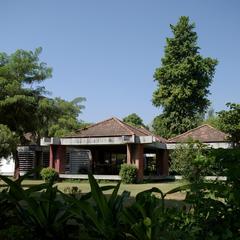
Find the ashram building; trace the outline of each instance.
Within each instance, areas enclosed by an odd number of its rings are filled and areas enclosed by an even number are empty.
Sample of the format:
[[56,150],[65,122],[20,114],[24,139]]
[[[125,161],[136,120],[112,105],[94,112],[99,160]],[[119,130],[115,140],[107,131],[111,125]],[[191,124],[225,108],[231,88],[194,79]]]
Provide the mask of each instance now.
[[[20,171],[22,174],[37,166],[45,167],[49,166],[55,169],[59,173],[61,178],[87,178],[87,173],[93,173],[97,179],[120,179],[119,174],[120,167],[122,163],[135,164],[137,168],[137,175],[139,182],[145,178],[161,178],[169,175],[169,166],[170,162],[169,155],[169,151],[176,148],[177,144],[186,143],[191,139],[197,140],[206,144],[212,148],[216,148],[228,149],[232,148],[232,144],[228,139],[228,135],[206,124],[193,129],[168,140],[155,135],[143,127],[137,128],[123,122],[116,118],[111,118],[80,130],[68,136],[57,138],[41,138],[41,146],[34,145],[18,147],[18,152]],[[0,174],[13,175],[14,167],[14,161],[10,158],[7,160],[2,158],[0,166]]]
[[164,176],[168,175],[169,162],[168,159],[168,152],[166,148],[166,141],[165,139],[155,135],[146,129],[134,127],[123,122],[116,118],[110,118],[110,119],[100,122],[84,129],[82,129],[71,135],[59,138],[43,138],[41,141],[41,146],[50,146],[49,166],[55,168],[64,178],[64,174],[85,174],[88,172],[98,175],[119,175],[120,165],[124,163],[131,164],[135,164],[137,168],[137,176],[140,181],[144,178],[144,171],[148,163],[148,158],[151,158],[154,154],[154,174]]

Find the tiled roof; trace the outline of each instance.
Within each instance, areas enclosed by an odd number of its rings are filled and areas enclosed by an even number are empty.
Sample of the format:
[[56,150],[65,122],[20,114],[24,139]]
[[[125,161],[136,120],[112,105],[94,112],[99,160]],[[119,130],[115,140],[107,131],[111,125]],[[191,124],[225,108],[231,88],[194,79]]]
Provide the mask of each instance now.
[[198,127],[188,131],[184,133],[172,138],[167,141],[171,143],[181,142],[185,142],[189,140],[189,139],[198,140],[205,143],[210,142],[228,142],[227,137],[229,136],[223,132],[220,131],[207,124],[205,124]]
[[65,137],[77,138],[90,137],[104,137],[123,136],[129,136],[133,135],[138,136],[155,136],[151,132],[147,132],[141,128],[134,127],[130,125],[125,123],[118,119],[114,117],[92,125],[86,128],[78,130],[78,131],[71,135]]

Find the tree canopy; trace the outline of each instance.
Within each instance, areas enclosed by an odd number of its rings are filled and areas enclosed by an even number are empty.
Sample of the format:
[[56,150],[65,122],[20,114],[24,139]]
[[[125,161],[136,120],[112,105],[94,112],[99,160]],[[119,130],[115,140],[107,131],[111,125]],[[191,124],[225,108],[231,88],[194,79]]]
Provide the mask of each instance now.
[[0,53],[0,116],[5,116],[0,118],[0,123],[8,126],[11,131],[16,133],[20,138],[20,142],[24,143],[24,133],[31,132],[35,132],[38,121],[38,106],[46,91],[44,87],[38,85],[46,79],[51,77],[52,69],[48,67],[45,63],[39,61],[39,54],[42,52],[40,47],[33,52],[32,51],[18,50],[14,53],[8,56],[6,53]]
[[133,113],[123,118],[123,122],[124,122],[130,125],[138,127],[143,126],[144,126],[143,120],[135,113]]
[[[19,140],[18,144],[27,144],[26,133],[30,133],[35,136],[37,140],[44,136],[61,136],[77,129],[81,126],[82,122],[78,120],[78,116],[84,107],[82,103],[86,98],[77,98],[72,101],[67,101],[60,98],[54,98],[54,99],[47,97],[49,93],[41,83],[52,76],[52,69],[45,63],[40,61],[39,56],[42,50],[41,48],[38,48],[34,51],[18,50],[12,54],[0,53],[0,122],[2,138],[2,142],[8,141],[9,146],[13,146],[12,141],[14,136]],[[5,150],[6,145],[2,144],[0,150],[2,155],[10,154],[11,151]],[[11,154],[16,158],[16,165],[18,165],[17,161],[16,152]]]
[[216,59],[202,57],[199,53],[199,48],[197,45],[197,34],[194,30],[195,24],[189,22],[189,18],[185,16],[181,16],[177,25],[170,25],[174,37],[166,39],[167,44],[166,44],[163,58],[161,60],[161,66],[157,68],[154,74],[154,78],[157,83],[157,89],[154,91],[152,101],[156,107],[161,107],[164,112],[155,118],[153,123],[156,133],[165,137],[170,137],[184,132],[194,127],[196,127],[204,114],[210,103],[207,97],[209,93],[209,87],[212,81],[217,63]]
[[52,103],[53,104],[52,109],[53,113],[55,111],[54,116],[49,119],[46,130],[47,130],[47,133],[45,133],[45,136],[51,136],[60,137],[68,134],[82,127],[84,123],[78,120],[78,117],[84,107],[85,106],[81,103],[86,100],[86,99],[82,97],[79,97],[71,101],[66,101],[60,98],[55,98]]
[[8,56],[6,53],[0,53],[0,115],[5,117],[0,119],[0,123],[7,125],[10,130],[20,137],[20,143],[24,145],[25,139],[24,134],[28,132],[35,134],[39,138],[43,136],[61,136],[77,129],[81,126],[81,122],[78,120],[78,116],[84,107],[82,103],[86,98],[78,97],[71,101],[67,101],[60,98],[53,98],[45,97],[48,93],[44,87],[39,85],[41,83],[46,79],[51,77],[52,69],[38,59],[41,52],[41,47],[33,51],[18,50],[14,53]]

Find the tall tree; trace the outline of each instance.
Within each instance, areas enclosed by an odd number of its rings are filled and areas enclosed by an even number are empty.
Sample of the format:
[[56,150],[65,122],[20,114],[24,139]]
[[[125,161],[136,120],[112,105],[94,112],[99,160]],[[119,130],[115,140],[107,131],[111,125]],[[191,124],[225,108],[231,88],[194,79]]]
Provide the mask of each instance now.
[[43,98],[42,95],[46,92],[45,88],[38,85],[40,83],[51,76],[51,68],[47,67],[45,63],[39,62],[39,55],[41,52],[41,48],[37,48],[34,52],[30,51],[18,50],[9,56],[4,53],[0,53],[0,116],[5,116],[0,119],[0,123],[7,125],[11,131],[16,133],[20,137],[20,141],[24,142],[24,133],[34,131],[36,128],[36,114],[39,102]]
[[138,127],[143,126],[144,126],[143,121],[136,113],[133,113],[123,118],[123,122],[124,122],[130,125]]
[[207,97],[209,93],[208,89],[212,81],[217,63],[217,59],[207,58],[203,58],[199,53],[199,48],[197,45],[197,34],[194,30],[195,24],[189,22],[189,18],[183,15],[175,26],[170,25],[174,37],[165,39],[167,43],[165,49],[164,56],[161,60],[161,66],[156,69],[154,76],[155,80],[158,84],[157,88],[154,92],[152,102],[157,107],[162,107],[163,111],[160,115],[155,118],[153,125],[157,133],[166,137],[170,137],[184,132],[194,127],[196,127],[202,116],[204,114],[210,103]]
[[[25,140],[24,134],[28,132],[33,132],[36,130],[37,114],[36,114],[39,102],[42,98],[42,95],[46,92],[44,87],[39,86],[40,83],[51,76],[52,70],[44,63],[39,61],[39,55],[42,49],[38,47],[34,52],[22,50],[18,50],[9,56],[5,53],[0,53],[0,124],[6,125],[15,135],[19,137],[20,144],[24,144]],[[18,163],[16,151],[13,155],[15,157],[16,175],[19,175],[18,170]]]
[[229,136],[230,140],[234,143],[235,147],[240,147],[240,104],[232,103],[226,103],[227,107],[229,107],[229,110],[225,110],[221,111],[218,113],[219,119],[219,123],[221,130],[229,134]]
[[19,174],[18,167],[19,165],[16,150],[16,139],[19,145],[27,144],[26,133],[30,133],[35,136],[36,140],[43,136],[61,136],[77,129],[84,124],[78,120],[78,116],[84,107],[82,103],[86,98],[76,98],[72,101],[66,101],[60,98],[51,99],[45,96],[48,93],[43,86],[39,85],[46,79],[51,77],[52,70],[44,63],[39,61],[39,55],[41,52],[41,47],[33,51],[18,50],[9,56],[5,53],[0,53],[0,135],[0,155],[5,156],[11,152],[15,160],[16,171],[15,176]]

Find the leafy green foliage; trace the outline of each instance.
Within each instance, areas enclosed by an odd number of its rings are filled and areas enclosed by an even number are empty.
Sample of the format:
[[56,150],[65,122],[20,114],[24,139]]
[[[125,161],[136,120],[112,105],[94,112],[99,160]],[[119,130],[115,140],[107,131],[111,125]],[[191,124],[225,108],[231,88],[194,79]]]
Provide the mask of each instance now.
[[171,159],[171,163],[170,170],[177,173],[182,175],[183,177],[191,182],[198,182],[208,173],[209,175],[209,166],[214,163],[214,158],[210,157],[209,153],[210,149],[205,145],[200,142],[196,141],[189,141],[191,142],[181,144],[174,149],[170,155]]
[[34,52],[30,51],[18,50],[9,56],[4,53],[0,53],[0,115],[5,117],[0,119],[0,123],[7,125],[11,131],[16,132],[17,135],[20,136],[21,144],[23,144],[25,140],[23,134],[29,132],[36,133],[40,136],[61,136],[79,128],[82,124],[77,119],[83,108],[82,102],[86,99],[79,97],[71,101],[66,101],[60,98],[51,99],[43,96],[48,93],[44,87],[38,85],[51,76],[52,69],[38,59],[42,49],[38,47]]
[[52,70],[44,63],[39,61],[39,55],[42,49],[38,47],[34,52],[30,51],[18,50],[14,53],[8,56],[6,53],[0,53],[0,115],[5,117],[0,119],[0,123],[7,125],[9,129],[17,134],[20,138],[21,143],[24,143],[24,133],[31,132],[36,132],[37,112],[39,102],[42,98],[42,95],[46,93],[46,91],[44,87],[38,85],[46,79],[50,77]]
[[[44,63],[39,61],[39,55],[42,49],[38,47],[34,52],[30,51],[18,50],[9,56],[5,53],[0,53],[0,116],[5,116],[0,118],[0,124],[6,125],[10,130],[13,133],[19,138],[19,142],[23,145],[27,142],[23,134],[30,132],[35,133],[38,126],[38,116],[37,114],[39,101],[46,92],[45,88],[38,85],[51,76],[52,70]],[[12,156],[15,158],[15,168],[18,169],[18,160],[16,156],[16,149]],[[19,173],[15,171],[15,176],[19,175]]]
[[[154,188],[154,189],[149,190],[139,193],[136,197],[136,202],[132,205],[123,210],[123,218],[126,223],[131,226],[130,233],[132,239],[145,239],[143,240],[152,239],[157,239],[160,235],[161,230],[160,220],[164,211],[164,204],[163,193],[158,189]],[[160,199],[150,194],[155,192],[156,193],[160,193],[162,198]]]
[[78,117],[84,107],[81,103],[87,99],[79,97],[71,101],[66,101],[60,98],[50,99],[45,98],[40,102],[39,107],[39,111],[38,113],[39,117],[40,125],[44,126],[40,131],[41,136],[49,136],[60,137],[66,135],[75,131],[81,127],[84,124],[78,120]]
[[229,136],[230,140],[234,142],[236,146],[240,146],[240,104],[232,103],[227,103],[227,107],[229,107],[229,110],[220,111],[218,114],[219,115],[220,125],[221,130],[229,134]]
[[43,184],[33,186],[25,190],[21,185],[22,180],[30,175],[33,172],[31,172],[26,175],[22,177],[15,181],[13,181],[8,178],[4,176],[0,176],[1,180],[8,184],[8,193],[5,195],[8,202],[12,203],[14,206],[14,213],[16,218],[18,219],[17,226],[25,226],[31,233],[34,236],[33,239],[66,239],[66,232],[62,226],[66,224],[71,215],[67,207],[64,202],[59,199],[57,195],[58,191],[56,187],[53,187],[53,181]]
[[47,168],[43,168],[40,173],[40,174],[42,178],[45,182],[51,182],[56,180],[58,176],[58,174],[54,168],[48,167]]
[[[232,185],[227,182],[221,183],[217,181],[215,182],[202,182],[194,183],[179,187],[170,191],[166,194],[171,194],[180,191],[187,191],[186,199],[185,200],[188,205],[189,211],[184,217],[186,220],[186,224],[182,224],[185,222],[181,219],[182,225],[189,234],[187,234],[187,239],[238,239],[238,232],[240,227],[239,220],[236,220],[233,214],[233,206],[231,206],[227,203],[228,201],[227,193],[231,192]],[[234,214],[238,214],[239,209],[236,204],[235,207]]]
[[[210,159],[214,159],[214,163],[213,166],[219,174],[226,176],[227,180],[221,182],[217,181],[213,182],[205,182],[203,181],[179,187],[176,191],[189,189],[186,198],[186,202],[192,206],[191,217],[192,226],[194,226],[195,230],[198,229],[195,234],[195,239],[239,239],[240,222],[238,218],[236,218],[240,213],[240,194],[239,190],[240,182],[239,178],[240,172],[240,149],[237,148],[233,149],[213,149],[208,153]],[[189,231],[193,231],[191,227]],[[209,168],[212,164],[211,162]]]
[[[9,141],[13,134],[18,138],[20,144],[23,145],[30,143],[25,137],[25,133],[30,133],[35,137],[34,142],[38,142],[42,136],[62,136],[70,133],[81,127],[82,123],[78,120],[78,116],[84,107],[81,103],[86,99],[82,98],[77,98],[69,102],[59,98],[52,99],[45,97],[48,93],[46,89],[41,85],[44,81],[52,76],[52,69],[46,65],[46,63],[40,61],[39,56],[42,50],[41,48],[38,48],[34,51],[18,50],[12,54],[0,53],[0,116],[5,116],[0,118],[0,124],[7,126],[11,130],[12,134],[9,134]],[[19,164],[16,155],[16,148],[12,155],[15,159],[15,165],[17,170]],[[6,128],[1,127],[1,131],[6,132]],[[15,176],[19,175],[17,171]]]
[[136,182],[137,176],[137,169],[135,165],[123,164],[122,163],[119,174],[121,177],[122,182],[125,183],[129,184],[134,183]]
[[[119,196],[120,181],[116,186],[104,186],[100,187],[92,175],[88,175],[91,188],[91,192],[78,196],[65,194],[57,190],[51,182],[33,186],[27,189],[23,188],[21,184],[23,179],[32,174],[31,172],[17,180],[13,181],[4,176],[0,177],[9,187],[0,191],[0,206],[1,214],[0,237],[7,240],[18,239],[48,240],[59,239],[102,239],[169,240],[173,239],[186,240],[197,240],[201,239],[214,240],[218,239],[233,240],[239,240],[240,222],[239,218],[240,210],[239,175],[240,169],[233,166],[232,161],[237,161],[237,167],[239,162],[239,153],[227,152],[224,158],[232,157],[230,162],[225,161],[227,181],[223,182],[216,181],[210,182],[196,182],[175,188],[164,194],[161,190],[155,187],[139,193],[134,202],[128,203],[130,192],[124,192]],[[186,192],[186,200],[177,207],[167,206],[167,196],[181,191]],[[103,191],[113,189],[111,194],[105,195]],[[220,159],[221,151],[216,158]]]
[[[185,132],[185,127],[181,128],[181,126],[178,126],[178,124],[177,120],[176,120],[173,125],[173,121],[172,120],[167,118],[165,114],[160,114],[154,118],[152,126],[154,130],[155,134],[167,138],[173,137],[171,136],[177,135],[172,133],[174,128],[176,128],[180,131],[178,132]],[[195,122],[197,122],[193,119],[188,119],[184,122],[189,126],[193,126],[190,128],[194,128],[195,126]],[[200,123],[200,118],[199,121]]]
[[[92,175],[89,175],[89,180],[91,188],[91,192],[87,194],[80,199],[83,201],[78,201],[72,198],[68,198],[72,206],[71,210],[74,215],[79,222],[85,226],[85,231],[82,232],[83,239],[124,239],[124,232],[120,231],[121,227],[120,215],[123,209],[123,205],[129,197],[129,192],[124,191],[121,195],[118,195],[118,191],[121,183],[120,181],[115,187],[113,186],[99,187],[96,180],[94,179]],[[103,194],[103,190],[108,190],[113,188],[113,192],[108,198]]]
[[240,150],[239,148],[236,148],[232,149],[221,149],[213,151],[212,154],[221,167],[221,173],[227,177],[227,180],[223,185],[228,188],[228,191],[221,191],[222,197],[226,199],[227,199],[228,204],[240,207],[240,194],[239,190],[240,182],[239,175],[240,177]]
[[166,202],[165,197],[170,194],[178,192],[184,190],[189,189],[189,185],[176,189],[165,194],[163,194],[161,190],[157,188],[153,188],[139,193],[136,197],[136,201],[130,206],[124,209],[123,214],[123,218],[124,222],[128,224],[128,236],[132,239],[142,239],[146,240],[155,239],[196,239],[196,231],[194,228],[198,229],[197,226],[192,226],[192,212],[189,212],[186,207],[182,208],[180,207],[176,208],[172,207],[173,208],[166,207],[165,202]]
[[158,119],[154,121],[155,131],[160,135],[164,137],[170,137],[184,132],[194,127],[196,127],[206,110],[209,104],[207,97],[209,93],[208,89],[212,81],[217,60],[209,58],[203,58],[199,53],[199,48],[197,45],[197,34],[194,30],[195,24],[189,22],[189,17],[181,16],[179,21],[175,26],[171,25],[170,26],[174,36],[171,38],[167,38],[167,44],[165,48],[165,54],[161,61],[161,67],[156,69],[154,76],[156,82],[157,80],[158,88],[154,91],[152,100],[155,107],[163,107],[163,113],[156,118]]
[[18,140],[15,134],[11,132],[9,128],[7,126],[0,124],[0,157],[8,157],[16,148]]
[[123,118],[123,122],[124,122],[130,125],[137,127],[144,126],[143,121],[136,113],[133,113]]

